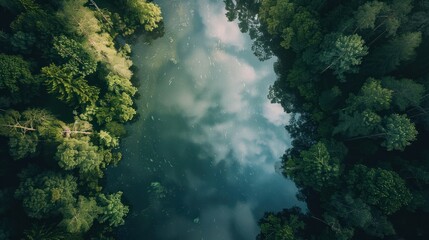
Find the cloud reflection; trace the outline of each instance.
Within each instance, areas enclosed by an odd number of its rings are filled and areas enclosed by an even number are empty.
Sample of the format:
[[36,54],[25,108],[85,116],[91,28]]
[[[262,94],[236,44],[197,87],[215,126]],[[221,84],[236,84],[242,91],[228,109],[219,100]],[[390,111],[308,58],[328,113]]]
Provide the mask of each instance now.
[[226,12],[222,4],[213,4],[206,0],[201,0],[203,1],[199,1],[199,12],[202,17],[203,23],[205,26],[205,33],[209,38],[213,38],[224,43],[235,47],[241,49],[243,49],[245,45],[245,40],[237,24],[233,22],[228,22],[225,16]]

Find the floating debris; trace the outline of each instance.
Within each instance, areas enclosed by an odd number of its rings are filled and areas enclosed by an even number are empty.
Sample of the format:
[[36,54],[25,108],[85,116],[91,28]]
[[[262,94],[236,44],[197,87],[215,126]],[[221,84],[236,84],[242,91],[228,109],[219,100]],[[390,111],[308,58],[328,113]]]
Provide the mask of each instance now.
[[199,217],[197,217],[193,219],[193,222],[196,224],[198,224],[200,221]]

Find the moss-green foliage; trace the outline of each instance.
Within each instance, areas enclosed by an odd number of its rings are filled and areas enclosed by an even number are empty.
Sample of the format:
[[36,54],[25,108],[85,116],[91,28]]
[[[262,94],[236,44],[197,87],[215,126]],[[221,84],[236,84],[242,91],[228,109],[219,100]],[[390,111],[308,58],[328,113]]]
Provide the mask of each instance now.
[[300,189],[300,197],[307,200],[309,213],[300,215],[287,210],[278,214],[282,217],[297,216],[305,223],[305,229],[283,229],[273,217],[265,216],[260,235],[272,240],[279,236],[288,239],[292,231],[305,239],[370,239],[387,237],[410,239],[428,238],[429,232],[421,219],[428,219],[429,183],[424,175],[429,171],[427,162],[428,110],[427,88],[429,84],[427,57],[429,53],[428,28],[429,5],[427,1],[409,0],[318,1],[302,0],[262,0],[255,4],[248,0],[234,6],[253,6],[234,14],[233,3],[227,4],[228,15],[232,19],[241,12],[253,13],[253,17],[241,18],[253,38],[257,56],[263,58],[274,54],[278,59],[274,67],[278,78],[270,88],[268,96],[272,102],[281,103],[286,112],[292,113],[291,123],[286,127],[292,138],[292,148],[288,149],[283,157],[283,167],[285,175],[292,178]]
[[113,228],[123,224],[129,208],[122,203],[122,192],[103,194],[99,181],[103,176],[103,170],[110,164],[117,164],[122,157],[118,150],[120,138],[126,134],[123,124],[135,116],[133,97],[138,89],[131,84],[131,46],[116,41],[116,36],[127,36],[139,28],[152,32],[162,20],[160,8],[156,4],[143,1],[95,1],[79,0],[43,1],[35,0],[0,0],[0,12],[5,15],[0,36],[0,141],[6,148],[1,150],[2,155],[0,181],[2,185],[0,191],[0,239],[68,239],[110,239]]
[[40,85],[38,79],[32,75],[29,63],[25,61],[21,56],[12,55],[0,54],[0,107],[9,107],[10,104],[15,104],[23,101],[27,101],[31,99],[38,91]]

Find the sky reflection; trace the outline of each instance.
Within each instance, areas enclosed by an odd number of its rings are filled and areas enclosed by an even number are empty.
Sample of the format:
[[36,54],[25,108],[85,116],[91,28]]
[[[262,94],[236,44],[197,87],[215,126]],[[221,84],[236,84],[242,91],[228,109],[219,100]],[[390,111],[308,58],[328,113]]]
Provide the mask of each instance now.
[[[257,221],[265,211],[274,211],[294,205],[304,206],[295,198],[296,188],[294,184],[275,172],[275,163],[279,161],[290,141],[283,127],[289,119],[279,105],[270,104],[267,98],[268,87],[276,78],[272,68],[273,60],[260,63],[250,50],[251,42],[247,35],[241,34],[237,24],[226,21],[223,1],[212,0],[158,1],[164,12],[166,35],[148,45],[142,39],[134,47],[134,63],[139,69],[138,76],[141,80],[140,92],[142,96],[137,103],[141,120],[129,126],[130,136],[123,140],[124,158],[120,166],[109,171],[107,191],[122,190],[133,210],[120,232],[120,239],[138,239],[144,236],[149,239],[253,239],[258,232]],[[148,193],[150,182],[160,182],[167,190],[165,199],[155,199]]]

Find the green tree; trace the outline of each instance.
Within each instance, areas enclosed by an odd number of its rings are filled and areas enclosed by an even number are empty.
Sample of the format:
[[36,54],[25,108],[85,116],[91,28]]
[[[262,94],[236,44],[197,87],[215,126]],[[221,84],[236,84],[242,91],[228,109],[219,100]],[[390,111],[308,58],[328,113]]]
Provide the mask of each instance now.
[[42,225],[43,224],[33,224],[30,228],[25,230],[24,233],[24,240],[41,240],[39,239],[48,240],[68,240],[73,239],[71,234],[67,233],[66,231],[59,227]]
[[123,193],[119,191],[118,193],[106,195],[102,194],[99,195],[101,209],[99,217],[99,221],[102,223],[108,223],[108,225],[112,227],[116,227],[124,224],[124,217],[128,214],[129,210],[128,206],[124,205],[121,201],[121,198]]
[[21,174],[22,181],[15,193],[15,196],[22,201],[23,207],[29,216],[35,218],[46,218],[54,214],[58,213],[59,209],[64,206],[75,201],[75,195],[77,191],[77,184],[75,178],[70,175],[64,175],[52,172],[45,172],[32,176],[28,176],[24,174]]
[[14,104],[26,100],[30,100],[37,92],[40,85],[38,79],[33,77],[30,70],[30,64],[23,59],[23,57],[10,55],[0,54],[0,91],[1,95],[0,100],[0,106],[7,107],[10,103]]
[[291,177],[296,182],[298,186],[305,187],[311,187],[317,191],[321,191],[324,188],[335,185],[340,174],[339,160],[331,157],[327,149],[323,143],[319,142],[308,149],[301,152],[299,158],[292,157],[286,161],[284,168],[286,175]]
[[365,67],[366,71],[369,71],[374,74],[380,76],[384,74],[388,73],[396,69],[402,62],[410,60],[414,57],[416,48],[419,46],[422,40],[422,36],[420,32],[410,32],[408,33],[404,33],[395,37],[380,47],[374,50],[366,63]]
[[378,130],[381,126],[382,119],[379,115],[374,112],[369,110],[366,110],[362,112],[354,112],[351,114],[344,113],[340,113],[338,125],[333,129],[333,134],[341,133],[348,137],[363,136],[372,134]]
[[375,1],[370,1],[359,7],[355,13],[355,16],[354,16],[356,23],[358,29],[373,29],[375,28],[375,24],[378,18],[380,13],[386,6],[387,5],[383,2]]
[[21,113],[14,110],[8,110],[3,112],[0,116],[0,135],[9,137],[9,144],[11,156],[16,160],[24,158],[28,156],[34,156],[37,151],[37,146],[40,138],[51,140],[55,139],[55,135],[57,135],[61,132],[58,125],[59,121],[54,118],[50,113],[42,109],[27,109]]
[[[399,111],[403,111],[410,107],[419,106],[425,92],[425,87],[421,84],[417,83],[410,79],[400,79],[398,80],[394,78],[390,77],[382,78],[382,85],[386,88],[392,90],[393,94],[392,97],[392,101],[393,105],[397,107]],[[420,110],[424,112],[426,110]]]
[[292,214],[287,218],[280,217],[271,213],[268,213],[260,220],[259,225],[261,230],[257,238],[259,240],[297,240],[302,239],[296,235],[297,231],[304,229],[304,224],[299,218],[299,216]]
[[371,207],[364,202],[358,198],[354,198],[349,194],[343,194],[337,193],[330,198],[329,205],[329,213],[335,217],[342,220],[345,224],[354,227],[365,228],[369,224],[370,224],[373,219]]
[[91,227],[93,223],[94,219],[96,219],[100,211],[100,208],[94,198],[87,198],[80,195],[76,204],[70,204],[65,206],[61,211],[62,215],[63,215],[63,219],[60,224],[62,226],[70,233],[83,233],[88,231]]
[[350,191],[354,192],[362,200],[369,204],[377,207],[386,214],[391,214],[397,211],[403,206],[407,205],[412,200],[412,196],[404,181],[397,173],[379,168],[369,168],[363,165],[355,165],[349,172],[347,175],[346,180]]
[[267,26],[268,33],[281,37],[281,46],[286,49],[292,48],[294,51],[298,52],[305,48],[318,44],[321,39],[321,35],[318,20],[311,12],[304,8],[296,5],[291,1],[287,0],[262,0],[259,12],[260,21]]
[[67,37],[63,35],[58,37],[54,37],[53,47],[57,54],[66,62],[64,67],[72,71],[73,75],[79,75],[84,77],[96,71],[97,63],[93,58],[83,47],[82,45],[74,40]]
[[68,68],[63,66],[61,67],[52,64],[47,67],[43,67],[41,71],[46,84],[48,88],[48,92],[56,95],[59,99],[71,104],[73,103],[78,104],[82,104],[91,103],[95,102],[98,98],[99,91],[100,91],[97,87],[88,85],[87,81],[81,77],[75,78],[73,72],[77,71],[72,71]]
[[113,136],[108,132],[103,130],[101,130],[98,135],[99,139],[101,145],[106,147],[109,148],[113,148],[118,147],[119,143],[119,139]]
[[359,69],[356,67],[360,65],[363,57],[368,54],[368,49],[365,45],[365,41],[357,34],[344,36],[344,35],[336,33],[326,35],[321,47],[323,49],[319,55],[320,62],[326,66],[322,72],[332,68],[337,76],[340,80],[344,81],[345,78],[344,73],[356,73]]
[[103,156],[100,152],[97,146],[95,146],[89,142],[89,137],[83,137],[78,139],[70,138],[66,139],[58,146],[57,151],[55,156],[58,161],[60,167],[66,170],[78,169],[82,177],[90,178],[93,177],[102,177],[104,172],[100,169],[104,167]]
[[410,145],[412,141],[416,140],[417,133],[418,133],[414,125],[405,115],[393,114],[386,118],[384,123],[383,132],[385,140],[381,144],[386,147],[388,151],[395,150],[404,150],[406,146]]
[[131,24],[135,21],[144,26],[145,31],[152,31],[157,28],[159,23],[162,19],[161,10],[158,5],[151,2],[147,2],[146,0],[122,0],[126,3],[126,8],[129,12],[128,18],[132,20]]
[[116,95],[120,95],[124,92],[131,96],[134,96],[137,91],[137,88],[133,86],[130,80],[115,74],[109,73],[107,77],[106,77],[108,88],[109,91],[116,94]]
[[107,123],[113,120],[124,123],[132,119],[136,113],[136,111],[133,107],[133,103],[132,99],[130,95],[124,92],[120,93],[122,94],[116,95],[118,94],[107,93],[104,97],[100,102],[100,106],[96,111],[96,117],[99,123]]
[[369,78],[364,84],[357,95],[351,94],[349,98],[348,98],[346,102],[347,106],[345,109],[347,111],[362,111],[366,110],[379,111],[389,109],[392,98],[392,90],[385,88],[381,85],[381,81],[371,78]]
[[10,155],[11,155],[13,159],[17,160],[22,159],[26,157],[31,157],[36,155],[38,142],[38,136],[35,134],[21,134],[10,138],[9,143]]

